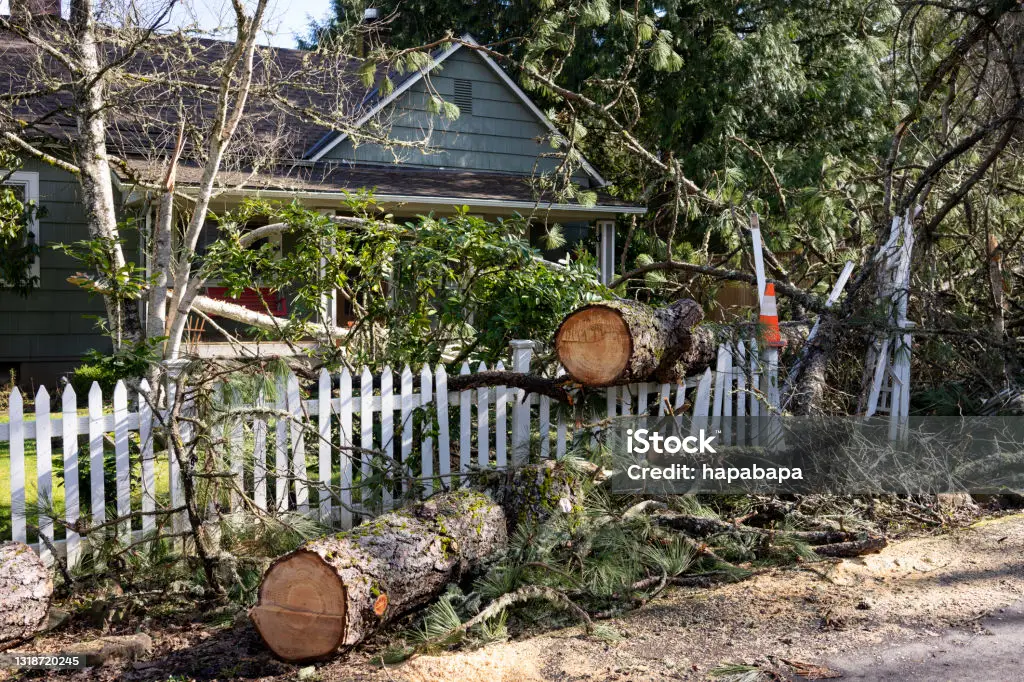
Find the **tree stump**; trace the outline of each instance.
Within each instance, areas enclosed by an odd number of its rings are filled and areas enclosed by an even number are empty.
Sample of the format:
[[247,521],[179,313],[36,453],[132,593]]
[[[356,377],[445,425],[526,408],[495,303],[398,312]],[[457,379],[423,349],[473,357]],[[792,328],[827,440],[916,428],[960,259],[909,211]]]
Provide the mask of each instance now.
[[53,582],[49,571],[35,552],[29,546],[16,542],[5,542],[0,545],[0,650],[6,649],[32,637],[44,627],[53,590]]
[[501,508],[482,493],[463,491],[433,497],[426,502],[380,516],[349,531],[315,540],[276,560],[262,576],[257,606],[249,613],[266,645],[281,659],[293,662],[321,659],[367,638],[381,625],[436,598],[448,584],[500,554],[507,546],[505,515]]
[[713,361],[717,349],[714,335],[710,329],[695,326],[703,317],[701,306],[691,299],[684,299],[664,308],[656,308],[631,300],[610,300],[586,306],[572,313],[563,320],[555,334],[555,348],[560,361],[574,380],[586,386],[594,387],[620,385],[651,379],[673,383],[704,369]]

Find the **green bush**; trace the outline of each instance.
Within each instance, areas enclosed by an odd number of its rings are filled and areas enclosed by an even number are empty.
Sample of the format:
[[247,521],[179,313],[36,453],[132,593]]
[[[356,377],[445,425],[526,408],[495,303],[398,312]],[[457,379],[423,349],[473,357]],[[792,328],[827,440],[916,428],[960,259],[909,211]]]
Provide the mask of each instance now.
[[145,376],[151,363],[155,362],[158,356],[156,347],[164,339],[162,338],[147,340],[127,347],[108,355],[96,350],[90,350],[85,354],[83,363],[74,370],[71,377],[71,383],[80,401],[84,402],[93,383],[98,382],[104,395],[110,397],[118,380],[138,379]]

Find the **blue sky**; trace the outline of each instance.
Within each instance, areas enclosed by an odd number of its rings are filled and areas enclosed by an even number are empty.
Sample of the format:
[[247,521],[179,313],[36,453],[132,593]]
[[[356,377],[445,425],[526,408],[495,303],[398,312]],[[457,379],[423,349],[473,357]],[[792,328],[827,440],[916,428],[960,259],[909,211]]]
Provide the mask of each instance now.
[[[330,0],[270,0],[267,16],[264,25],[265,30],[261,42],[283,47],[294,47],[297,37],[305,34],[311,18],[322,19],[330,10]],[[229,26],[233,15],[230,0],[180,0],[172,16],[172,23],[177,26],[197,24],[203,29],[211,30],[221,26]],[[166,0],[143,0],[136,5],[146,11],[153,11],[166,6]],[[0,0],[0,14],[9,14],[9,0]],[[69,0],[62,0],[62,7],[65,17],[68,12]],[[248,6],[253,4],[253,0],[244,0]],[[110,4],[117,5],[117,0]]]
[[[330,9],[330,0],[270,0],[264,25],[265,31],[261,43],[285,47],[295,47],[296,37],[305,34],[311,18],[322,19]],[[178,25],[186,25],[195,21],[203,29],[212,29],[224,25],[230,26],[232,15],[230,0],[188,0],[175,12],[174,19]],[[247,0],[246,4],[251,5],[251,0]]]

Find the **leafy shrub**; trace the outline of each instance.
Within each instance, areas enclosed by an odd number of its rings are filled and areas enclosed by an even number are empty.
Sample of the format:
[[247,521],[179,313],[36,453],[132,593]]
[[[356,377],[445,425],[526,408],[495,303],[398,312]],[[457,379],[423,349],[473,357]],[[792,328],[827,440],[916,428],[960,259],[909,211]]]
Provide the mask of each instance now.
[[165,338],[159,337],[155,339],[149,339],[124,348],[111,354],[105,354],[94,349],[85,354],[83,363],[76,368],[71,377],[71,383],[79,399],[83,400],[88,394],[93,382],[98,382],[105,397],[111,395],[117,382],[121,380],[137,379],[145,375],[151,363],[155,362],[158,356],[157,347]]

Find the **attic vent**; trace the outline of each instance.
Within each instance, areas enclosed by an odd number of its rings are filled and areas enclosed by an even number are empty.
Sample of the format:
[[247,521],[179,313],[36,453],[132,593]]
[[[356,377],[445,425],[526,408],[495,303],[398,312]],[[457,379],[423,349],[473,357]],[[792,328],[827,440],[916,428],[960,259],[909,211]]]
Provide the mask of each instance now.
[[459,108],[462,115],[473,114],[473,104],[472,81],[464,79],[455,79],[453,101]]

